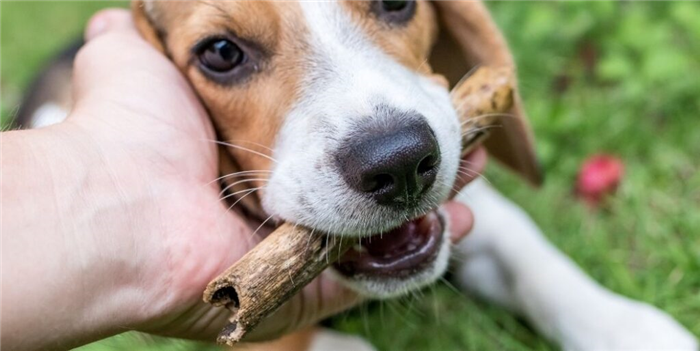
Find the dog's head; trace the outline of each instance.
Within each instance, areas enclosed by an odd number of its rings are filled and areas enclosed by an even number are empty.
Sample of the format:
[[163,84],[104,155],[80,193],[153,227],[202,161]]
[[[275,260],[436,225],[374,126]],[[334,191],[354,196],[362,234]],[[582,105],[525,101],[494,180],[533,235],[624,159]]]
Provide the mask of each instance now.
[[[305,226],[328,234],[358,237],[358,244],[334,266],[339,276],[359,291],[373,296],[391,296],[433,282],[447,267],[449,248],[444,219],[434,210],[449,195],[460,164],[460,124],[450,100],[448,84],[480,63],[513,65],[511,56],[482,4],[473,2],[379,1],[264,2],[260,1],[190,1],[170,2],[147,0],[134,3],[135,20],[143,36],[170,58],[188,78],[212,116],[221,141],[230,145],[221,150],[223,174],[239,172],[224,178],[230,196],[251,211]],[[516,105],[515,118],[507,118],[488,144],[490,152],[535,182],[539,181],[527,128]]]

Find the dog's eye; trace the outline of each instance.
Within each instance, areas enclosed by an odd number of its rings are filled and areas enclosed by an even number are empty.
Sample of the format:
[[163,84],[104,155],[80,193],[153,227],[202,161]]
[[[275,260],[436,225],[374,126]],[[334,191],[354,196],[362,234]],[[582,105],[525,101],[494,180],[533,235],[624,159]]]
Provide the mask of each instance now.
[[244,55],[239,46],[228,40],[224,39],[221,39],[212,41],[203,47],[201,52],[199,54],[199,60],[205,67],[215,72],[221,73],[230,71],[243,62]]
[[409,1],[393,0],[385,0],[380,2],[383,10],[388,12],[399,11],[403,10],[404,9],[408,6]]
[[400,0],[381,0],[375,2],[374,10],[378,17],[386,22],[394,24],[402,24],[407,22],[412,18],[415,13],[416,5],[416,0],[410,0],[406,1]]

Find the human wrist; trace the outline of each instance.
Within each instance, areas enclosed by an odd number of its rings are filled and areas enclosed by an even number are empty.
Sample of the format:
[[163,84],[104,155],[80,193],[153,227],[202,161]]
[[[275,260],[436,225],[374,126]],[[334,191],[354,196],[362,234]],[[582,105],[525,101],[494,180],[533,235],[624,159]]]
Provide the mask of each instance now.
[[[100,223],[101,214],[120,207],[119,203],[128,199],[114,197],[114,180],[110,178],[98,151],[90,145],[91,136],[84,136],[81,127],[67,122],[44,129],[7,132],[3,134],[3,215],[14,220],[3,222],[3,235],[4,287],[12,286],[3,293],[3,344],[10,349],[67,348],[121,331],[119,328],[137,323],[140,317],[136,303],[142,296],[132,274],[139,263],[132,259],[114,236],[126,233],[110,233],[110,223]],[[12,330],[39,330],[32,340],[14,340],[12,335],[27,335]]]

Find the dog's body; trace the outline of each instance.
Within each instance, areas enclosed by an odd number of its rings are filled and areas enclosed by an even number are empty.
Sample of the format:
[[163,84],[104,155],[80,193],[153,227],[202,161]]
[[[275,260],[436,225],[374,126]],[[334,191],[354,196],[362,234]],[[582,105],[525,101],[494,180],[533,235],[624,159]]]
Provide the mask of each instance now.
[[[445,271],[450,254],[444,219],[433,209],[448,196],[459,170],[460,127],[442,75],[452,82],[477,64],[513,65],[511,54],[482,4],[475,2],[403,2],[399,1],[341,2],[184,2],[166,3],[148,1],[134,3],[136,23],[145,38],[172,60],[189,79],[210,113],[221,138],[230,147],[222,148],[221,173],[247,172],[248,178],[224,177],[224,190],[252,215],[294,222],[335,235],[356,236],[363,244],[334,268],[338,278],[365,295],[384,297],[397,295],[433,282]],[[462,191],[457,199],[469,204],[475,214],[475,229],[457,248],[456,280],[462,288],[526,316],[542,332],[567,350],[632,349],[662,349],[697,350],[697,341],[677,323],[653,307],[620,297],[597,285],[544,239],[527,215],[479,179]],[[486,144],[491,153],[533,183],[540,181],[528,127],[517,98],[513,114]],[[48,92],[52,84],[36,86],[40,96],[23,108],[21,118],[27,126],[40,127],[63,119],[70,105],[66,97]],[[348,343],[348,349],[358,350],[370,348],[327,333],[304,334],[312,350],[340,349],[339,343]],[[410,249],[393,245],[372,245],[370,238],[382,234],[415,243]]]

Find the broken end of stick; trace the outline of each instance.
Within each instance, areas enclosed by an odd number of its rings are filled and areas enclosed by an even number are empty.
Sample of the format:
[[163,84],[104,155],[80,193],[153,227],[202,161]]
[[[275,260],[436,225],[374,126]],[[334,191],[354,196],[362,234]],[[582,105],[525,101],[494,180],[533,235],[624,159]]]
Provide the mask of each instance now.
[[217,336],[217,343],[232,346],[240,341],[247,333],[247,329],[240,325],[237,319],[238,311],[240,307],[240,302],[238,293],[235,287],[235,283],[229,279],[218,279],[211,282],[207,287],[203,295],[204,302],[211,304],[216,307],[224,307],[232,313],[228,323]]
[[230,310],[234,310],[239,308],[240,304],[239,296],[236,290],[234,282],[227,279],[217,279],[210,283],[205,290],[203,297],[204,302],[211,304],[214,306],[219,307],[224,306]]
[[217,337],[217,343],[221,344],[225,344],[229,346],[233,346],[237,343],[244,337],[246,333],[246,329],[242,328],[238,328],[238,322],[229,322],[222,330]]
[[217,336],[217,343],[232,346],[240,341],[246,335],[248,330],[240,324],[237,319],[238,311],[240,307],[240,303],[239,296],[236,290],[234,282],[226,279],[212,281],[207,287],[203,295],[203,301],[217,307],[224,307],[232,313],[228,323]]

